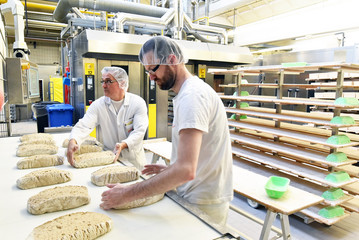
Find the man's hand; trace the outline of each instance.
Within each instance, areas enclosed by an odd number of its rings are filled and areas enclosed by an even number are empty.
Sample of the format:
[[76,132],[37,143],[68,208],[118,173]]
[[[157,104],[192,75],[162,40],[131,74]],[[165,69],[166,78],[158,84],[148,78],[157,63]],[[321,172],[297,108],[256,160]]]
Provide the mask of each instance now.
[[79,147],[75,139],[71,139],[69,142],[67,152],[67,159],[70,164],[70,165],[74,167],[74,160],[73,156],[75,152],[79,149]]
[[143,171],[142,169],[142,174],[147,175],[157,174],[161,172],[162,171],[167,168],[167,166],[158,164],[152,164],[148,165],[145,165]]
[[105,210],[111,209],[126,203],[129,202],[129,201],[125,199],[124,195],[126,187],[127,186],[122,185],[118,183],[119,184],[107,184],[106,186],[110,189],[102,193],[102,197],[100,207]]
[[114,164],[117,161],[119,157],[122,150],[128,147],[126,143],[124,142],[120,142],[122,143],[116,143],[115,147],[114,152],[116,155],[114,159]]

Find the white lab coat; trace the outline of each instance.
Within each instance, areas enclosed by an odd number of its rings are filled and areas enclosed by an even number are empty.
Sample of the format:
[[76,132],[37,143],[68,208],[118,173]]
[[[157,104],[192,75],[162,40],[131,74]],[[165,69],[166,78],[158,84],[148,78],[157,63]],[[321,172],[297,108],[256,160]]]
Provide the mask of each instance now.
[[116,143],[125,142],[128,146],[128,148],[121,151],[120,159],[126,159],[139,169],[142,170],[145,163],[145,155],[143,147],[143,139],[148,126],[148,120],[146,103],[142,98],[134,94],[126,92],[123,105],[120,109],[117,115],[109,97],[104,96],[98,99],[91,104],[84,116],[73,128],[70,135],[70,139],[75,139],[79,145],[80,145],[96,126],[96,136],[99,141],[103,143],[106,150],[114,150]]

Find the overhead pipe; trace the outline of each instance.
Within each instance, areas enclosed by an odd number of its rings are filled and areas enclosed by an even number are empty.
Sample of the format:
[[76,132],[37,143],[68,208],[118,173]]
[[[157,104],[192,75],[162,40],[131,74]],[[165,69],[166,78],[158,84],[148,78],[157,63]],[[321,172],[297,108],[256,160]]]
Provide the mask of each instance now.
[[102,11],[113,12],[120,12],[129,13],[160,18],[166,13],[168,9],[144,4],[129,2],[114,0],[100,0],[102,1],[88,0],[85,1],[81,0],[59,0],[59,1],[53,14],[55,19],[60,22],[67,23],[69,18],[67,15],[72,7],[77,7],[84,8],[93,9],[96,1],[96,10]]
[[48,22],[44,21],[36,20],[29,19],[28,21],[29,25],[36,26],[42,26],[49,27],[53,29],[61,29],[67,26],[67,24],[54,22]]
[[228,34],[226,30],[222,28],[219,28],[205,25],[193,24],[191,19],[185,14],[184,15],[185,27],[187,28],[189,32],[194,32],[192,31],[196,30],[205,34],[208,33],[216,33],[222,36],[222,39],[221,44],[228,44]]
[[144,23],[154,25],[160,25],[167,26],[173,19],[175,15],[175,10],[173,9],[168,9],[168,11],[160,18],[131,14],[126,13],[122,13],[118,14],[119,19],[118,20],[118,28],[119,32],[123,32],[124,26],[128,20],[131,24],[136,26],[136,23],[140,24]]

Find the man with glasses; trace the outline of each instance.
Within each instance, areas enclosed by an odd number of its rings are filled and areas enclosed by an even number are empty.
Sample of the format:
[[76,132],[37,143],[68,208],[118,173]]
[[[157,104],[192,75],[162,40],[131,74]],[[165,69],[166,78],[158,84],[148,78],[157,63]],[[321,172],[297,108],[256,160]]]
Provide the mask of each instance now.
[[106,210],[127,202],[165,192],[177,188],[177,194],[207,214],[213,222],[225,226],[229,208],[229,203],[233,197],[232,168],[232,159],[231,146],[226,113],[222,101],[210,86],[197,77],[192,75],[185,67],[186,60],[184,58],[181,50],[175,41],[165,37],[153,37],[143,45],[138,58],[144,66],[151,79],[155,81],[162,90],[172,90],[177,94],[173,100],[174,119],[172,129],[172,153],[170,166],[155,165],[146,165],[142,174],[156,174],[147,180],[134,185],[123,185],[119,184],[108,186],[110,189],[101,194],[103,203],[99,206]]
[[104,96],[94,101],[89,107],[83,118],[78,121],[71,131],[67,154],[67,158],[72,167],[74,163],[73,155],[78,149],[81,144],[96,127],[97,130],[96,135],[98,140],[103,143],[106,150],[114,150],[115,154],[114,163],[119,157],[127,160],[140,170],[142,170],[145,163],[145,155],[142,142],[146,131],[148,127],[148,120],[146,103],[142,98],[134,94],[127,92],[128,86],[128,76],[124,69],[117,67],[106,67],[101,70],[102,76],[101,82],[104,92]]

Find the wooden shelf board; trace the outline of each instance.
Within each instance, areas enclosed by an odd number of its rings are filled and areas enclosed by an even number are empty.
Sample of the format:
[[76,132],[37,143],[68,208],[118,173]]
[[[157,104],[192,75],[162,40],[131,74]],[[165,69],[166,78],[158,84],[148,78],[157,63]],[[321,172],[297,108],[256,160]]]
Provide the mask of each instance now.
[[[328,112],[328,114],[322,114],[322,112],[306,112],[290,110],[284,110],[282,109],[281,113],[282,115],[299,117],[316,119],[329,121],[333,118],[333,114],[332,112]],[[257,107],[246,107],[242,109],[245,110],[255,112],[271,113],[274,114],[276,113],[276,109],[275,108]]]
[[344,166],[339,166],[335,168],[335,170],[340,171],[346,171],[350,176],[355,177],[359,177],[359,167],[357,166],[351,165],[348,165]]
[[357,197],[356,197],[352,198],[352,199],[341,204],[342,206],[343,207],[348,210],[352,212],[354,212],[359,213],[359,198]]
[[280,170],[306,178],[331,187],[341,187],[349,183],[353,183],[357,179],[351,179],[347,181],[340,183],[336,183],[330,182],[325,180],[325,178],[330,172],[314,168],[297,162],[285,160],[282,158],[267,154],[257,151],[242,147],[238,146],[235,143],[232,147],[232,153],[238,156],[256,161],[262,164],[268,165],[274,168],[280,169]]
[[[290,186],[284,195],[279,199],[273,199],[267,196],[264,186],[268,180],[268,178],[242,168],[234,166],[233,171],[234,191],[259,203],[265,206],[273,211],[284,214],[289,215],[298,211],[304,208],[323,202],[323,198],[319,197],[315,195],[294,187]],[[237,176],[242,176],[238,179]],[[243,181],[244,178],[247,181]]]
[[345,185],[347,186],[343,186],[343,190],[345,190],[352,194],[357,195],[359,195],[359,181],[357,181],[350,184]]
[[[323,129],[311,126],[305,125],[294,124],[285,122],[281,122],[280,125],[280,129],[292,130],[298,132],[305,134],[310,134],[317,135],[329,138],[329,137],[333,135],[331,130]],[[270,127],[275,128],[275,121],[273,120],[261,119],[249,117],[246,118],[248,119],[243,119],[239,120],[242,122],[251,123],[258,125]],[[353,141],[359,142],[359,136],[355,134],[346,133],[344,134],[348,136],[352,142]],[[357,145],[352,143],[354,147],[355,145]]]
[[[328,154],[330,153],[330,149],[329,147],[318,144],[312,144],[307,142],[301,141],[294,139],[285,137],[281,137],[279,140],[283,143],[286,143],[304,148],[306,149],[318,151]],[[359,148],[355,147],[349,147],[345,148],[341,148],[337,151],[344,152],[347,156],[347,157],[356,161],[358,161],[359,159]],[[257,132],[253,130],[243,129],[241,129],[240,132],[267,139],[272,140],[275,138],[272,134]]]
[[291,98],[285,97],[281,99],[275,98],[276,97],[264,96],[253,95],[249,96],[240,96],[224,95],[219,97],[222,99],[232,100],[243,101],[257,101],[267,103],[271,103],[289,105],[287,104],[303,105],[307,105],[322,106],[330,108],[347,109],[355,108],[359,108],[359,105],[340,105],[334,104],[334,101],[318,100],[315,101],[307,98]]
[[[330,188],[323,186],[311,181],[309,181],[295,175],[290,175],[287,173],[262,165],[257,162],[251,162],[238,157],[234,156],[234,165],[235,165],[248,170],[254,172],[263,176],[269,177],[274,175],[277,176],[285,177],[290,179],[290,185],[311,193],[321,197],[323,192]],[[354,197],[351,195],[345,194],[345,196],[340,199],[336,201],[329,201],[324,199],[323,204],[331,206],[335,206],[343,203],[352,199]],[[236,176],[239,178],[241,176]]]
[[292,157],[301,159],[301,161],[310,162],[315,162],[321,165],[326,167],[330,166],[337,167],[355,163],[357,162],[353,160],[349,160],[345,162],[340,163],[330,162],[326,161],[326,156],[329,155],[324,153],[313,151],[299,147],[291,146],[287,144],[284,144],[280,142],[268,141],[268,140],[246,135],[239,133],[235,133],[231,130],[230,136],[232,140],[242,143],[246,145],[249,145],[255,148],[259,147],[270,151],[279,153],[283,153]]
[[228,120],[228,125],[234,127],[243,129],[249,129],[254,130],[260,132],[268,133],[281,137],[287,137],[295,139],[323,145],[334,148],[345,147],[359,145],[359,142],[353,142],[346,144],[339,145],[331,144],[326,142],[327,138],[328,137],[324,137],[311,134],[307,134],[299,133],[296,131],[279,128],[270,127],[266,126],[260,126],[255,124],[247,123],[243,121],[238,121]]
[[250,74],[273,73],[278,73],[283,72],[288,74],[292,73],[297,74],[307,71],[317,71],[321,70],[334,71],[342,70],[347,71],[359,71],[359,67],[357,64],[345,63],[316,63],[314,64],[309,64],[305,66],[298,66],[286,67],[281,65],[261,66],[242,67],[237,69],[226,70],[222,69],[208,69],[208,73],[215,74],[241,74],[243,75]]
[[330,121],[321,120],[309,118],[291,116],[283,114],[270,113],[254,111],[247,110],[247,108],[240,109],[234,108],[226,108],[226,112],[242,115],[247,115],[265,118],[281,120],[285,121],[298,122],[306,123],[310,123],[318,125],[322,125],[327,126],[340,128],[338,127],[348,127],[359,126],[359,122],[358,124],[336,124],[330,123]]

